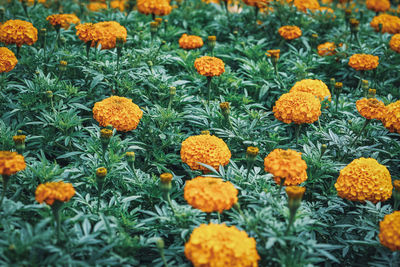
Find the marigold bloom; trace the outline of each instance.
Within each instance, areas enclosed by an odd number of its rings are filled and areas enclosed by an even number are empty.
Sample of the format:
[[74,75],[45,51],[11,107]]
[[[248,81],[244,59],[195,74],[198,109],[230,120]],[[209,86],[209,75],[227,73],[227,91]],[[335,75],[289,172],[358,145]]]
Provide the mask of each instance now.
[[188,204],[195,208],[209,213],[219,211],[217,212],[221,213],[225,210],[229,210],[238,200],[237,195],[238,195],[238,191],[231,182],[228,181],[224,182],[221,178],[205,177],[200,177],[200,176],[186,182],[184,189],[184,197]]
[[391,49],[396,52],[399,53],[400,53],[400,34],[396,34],[394,35],[393,35],[391,39],[389,44]]
[[75,190],[71,183],[65,183],[62,181],[58,181],[60,182],[50,182],[42,184],[40,184],[37,188],[35,192],[35,196],[36,200],[40,203],[46,202],[48,205],[52,205],[55,201],[63,202],[67,202],[74,196],[75,192]]
[[243,2],[247,5],[252,6],[256,6],[258,8],[265,8],[267,7],[269,2],[271,1],[269,0],[243,0]]
[[280,57],[280,49],[275,49],[271,50],[267,50],[267,52],[265,54],[269,57],[276,58],[274,59],[279,59]]
[[387,247],[392,251],[396,251],[400,250],[400,211],[395,211],[391,214],[387,214],[384,218],[380,223],[380,230],[379,237],[381,244]]
[[360,158],[352,161],[351,163],[341,170],[335,186],[340,197],[353,201],[358,201],[363,202],[367,200],[375,203],[379,201],[385,201],[391,197],[393,188],[390,174],[388,170],[385,166],[380,164],[373,158]]
[[351,56],[349,60],[348,65],[354,69],[360,71],[371,70],[377,68],[379,64],[379,57],[377,56],[366,54],[355,54]]
[[170,183],[172,181],[173,177],[174,176],[170,173],[162,173],[160,176],[160,181],[163,183]]
[[20,48],[23,44],[30,45],[34,44],[38,39],[37,35],[38,31],[30,22],[19,20],[9,20],[4,23],[0,25],[0,41],[7,45],[11,44],[15,44]]
[[280,149],[276,149],[271,152],[265,157],[264,162],[265,171],[270,173],[274,175],[274,179],[277,184],[281,184],[281,179],[285,179],[284,186],[298,185],[307,180],[307,172],[306,174],[307,165],[305,161],[301,158],[301,153],[290,149],[286,150]]
[[224,166],[228,164],[231,157],[231,153],[228,147],[225,142],[221,139],[213,135],[201,134],[202,135],[191,136],[186,139],[182,143],[180,154],[183,162],[189,165],[192,170],[198,170],[209,171],[207,168],[199,164],[200,163],[206,164],[211,166],[218,171],[220,165]]
[[112,96],[94,104],[93,115],[94,119],[98,121],[100,125],[104,127],[108,125],[112,125],[116,130],[125,132],[131,130],[136,129],[143,114],[143,112],[137,105],[132,102],[132,100],[124,97]]
[[4,151],[0,151],[0,175],[4,175],[9,176],[14,174],[26,168],[26,164],[23,156],[19,154],[16,152]]
[[101,178],[102,179],[106,177],[108,170],[107,172],[107,168],[103,167],[99,167],[101,168],[97,168],[96,171],[96,176],[97,178]]
[[287,40],[291,40],[296,39],[302,36],[302,32],[300,28],[296,26],[283,26],[279,28],[278,32],[280,35],[282,37]]
[[75,27],[77,31],[76,34],[80,40],[84,41],[85,43],[89,42],[93,43],[92,44],[93,47],[95,45],[95,41],[99,38],[96,36],[96,32],[93,23],[83,23],[85,24],[80,24]]
[[373,11],[378,12],[384,12],[388,10],[389,10],[391,5],[389,0],[366,0],[366,4],[367,8]]
[[356,102],[356,107],[358,111],[361,115],[367,119],[375,119],[380,120],[385,116],[386,112],[386,107],[383,102],[376,99],[377,98],[372,98],[366,99],[368,98],[364,98],[357,101]]
[[246,151],[246,155],[250,157],[254,157],[253,158],[257,156],[259,153],[259,148],[257,147],[250,146],[248,147],[247,147]]
[[293,123],[297,124],[310,123],[316,122],[321,114],[321,104],[319,99],[310,93],[304,92],[291,92],[282,95],[275,103],[273,110],[274,116],[279,120],[285,123]]
[[13,70],[18,62],[18,61],[14,53],[6,47],[0,47],[0,73],[7,72]]
[[197,58],[194,63],[194,65],[198,73],[204,76],[212,77],[215,76],[219,76],[226,71],[225,70],[225,66],[224,62],[220,59],[215,57],[206,56],[202,56],[204,57]]
[[312,11],[320,8],[320,6],[317,0],[294,0],[294,6],[301,11],[306,13],[308,9]]
[[389,33],[391,34],[400,33],[400,19],[399,17],[387,14],[381,14],[379,15],[374,17],[370,23],[370,26],[374,28],[377,33],[381,30],[382,33]]
[[400,100],[386,106],[386,112],[382,119],[382,122],[387,129],[391,132],[396,132],[400,134]]
[[151,14],[161,16],[169,15],[172,10],[172,8],[168,0],[138,0],[137,3],[137,7],[139,12],[146,15]]
[[219,266],[242,267],[246,266],[251,267],[256,267],[260,258],[256,249],[256,242],[254,238],[249,237],[245,231],[238,230],[234,225],[229,227],[224,224],[215,224],[211,223],[207,225],[202,224],[197,228],[193,230],[189,240],[185,245],[185,256],[191,261],[194,266],[208,266],[213,267]]
[[295,83],[295,85],[291,88],[290,92],[305,92],[310,93],[315,96],[319,98],[321,102],[325,99],[331,100],[331,94],[326,84],[320,80],[314,79],[316,80],[310,79],[305,79]]
[[110,7],[114,9],[119,9],[121,12],[125,10],[126,1],[122,0],[115,0],[110,2]]
[[318,45],[317,50],[318,48],[318,54],[321,56],[331,56],[335,54],[336,53],[335,48],[336,50],[336,46],[335,43],[331,42],[325,42],[325,43]]
[[69,29],[70,25],[73,24],[78,24],[80,23],[80,19],[74,14],[54,14],[49,16],[45,19],[49,21],[49,23],[55,27],[60,27],[66,30]]
[[305,187],[295,186],[287,186],[285,189],[286,192],[289,198],[289,199],[294,200],[301,200],[306,190],[306,188]]
[[106,3],[96,2],[91,2],[87,4],[87,9],[93,12],[96,12],[102,10],[107,9],[107,5]]
[[26,135],[15,135],[14,137],[13,135],[13,140],[16,145],[25,143]]
[[203,42],[202,38],[198,36],[192,35],[183,34],[179,40],[179,46],[184,49],[194,49],[202,47],[204,43]]
[[[102,50],[103,49],[112,49],[116,47],[116,41],[117,37],[122,38],[125,43],[126,41],[127,35],[127,31],[125,27],[121,26],[118,22],[112,21],[107,21],[105,22],[101,22],[94,24],[95,36],[98,37],[94,40],[97,42],[97,45],[101,45]],[[92,46],[94,46],[94,43],[92,43]]]

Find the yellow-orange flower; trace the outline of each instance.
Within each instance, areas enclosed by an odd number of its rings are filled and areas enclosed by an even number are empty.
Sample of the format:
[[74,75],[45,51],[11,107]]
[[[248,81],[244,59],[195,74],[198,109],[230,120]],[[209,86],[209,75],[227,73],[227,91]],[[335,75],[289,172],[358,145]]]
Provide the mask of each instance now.
[[256,6],[258,8],[265,8],[267,7],[269,2],[271,1],[269,0],[243,0],[243,2],[247,5],[252,6]]
[[290,149],[286,150],[280,149],[276,149],[271,152],[265,157],[264,162],[265,171],[270,173],[274,175],[274,179],[277,184],[281,184],[281,179],[285,179],[284,184],[285,186],[298,185],[307,180],[307,172],[306,174],[307,165],[305,161],[301,158],[301,153]]
[[184,49],[194,49],[202,47],[204,43],[203,42],[202,38],[198,36],[192,35],[183,34],[179,40],[179,46]]
[[387,14],[381,14],[379,15],[374,17],[370,23],[370,26],[374,28],[376,32],[379,32],[381,26],[381,32],[384,33],[388,33],[393,34],[400,33],[400,19],[399,17]]
[[280,35],[282,37],[287,40],[291,40],[296,39],[302,36],[302,32],[300,28],[296,26],[283,26],[279,28],[278,32]]
[[0,47],[0,73],[7,72],[13,70],[18,62],[18,61],[13,52],[7,48],[5,47]]
[[387,214],[384,218],[380,223],[380,230],[379,237],[381,244],[387,247],[391,250],[394,251],[399,251],[400,249],[400,211],[395,211],[391,214]]
[[291,92],[282,95],[275,103],[273,110],[274,116],[279,120],[285,123],[293,123],[297,124],[310,123],[316,122],[321,114],[321,105],[320,100],[311,93],[303,92]]
[[231,182],[228,181],[224,182],[221,178],[205,177],[197,177],[193,179],[188,181],[187,180],[184,190],[184,197],[188,204],[195,208],[207,213],[213,212],[217,212],[221,213],[225,210],[229,210],[238,200],[237,195],[238,195],[238,191]]
[[366,0],[366,4],[367,8],[376,12],[384,12],[388,10],[389,10],[391,5],[389,0]]
[[94,28],[96,32],[95,36],[98,38],[94,41],[96,41],[99,46],[100,44],[102,49],[110,49],[115,48],[116,44],[116,39],[117,37],[122,38],[125,43],[126,41],[127,35],[127,31],[125,27],[121,26],[118,22],[114,21],[107,21],[105,22],[101,22],[94,24]]
[[399,53],[400,53],[400,34],[396,34],[394,35],[393,35],[391,39],[389,44],[391,49],[396,52]]
[[11,44],[15,44],[20,47],[24,44],[29,45],[34,44],[37,40],[37,29],[30,22],[19,20],[9,20],[0,25],[0,41],[7,45]]
[[75,190],[72,184],[60,181],[58,182],[50,182],[42,184],[40,184],[37,188],[35,192],[35,196],[36,200],[40,203],[46,202],[48,205],[52,205],[55,201],[63,202],[67,202],[74,196],[75,192]]
[[400,134],[400,100],[386,106],[386,112],[382,119],[382,122],[387,129],[391,132],[396,132]]
[[0,151],[0,175],[5,175],[9,176],[14,174],[26,168],[26,164],[23,156],[19,154],[16,152],[4,151]]
[[228,147],[225,142],[221,139],[213,135],[205,134],[201,135],[191,136],[182,142],[181,150],[180,153],[182,161],[188,165],[193,170],[199,170],[208,171],[207,168],[199,164],[200,163],[206,164],[211,166],[218,171],[220,165],[224,166],[228,164],[231,157],[231,153]]
[[357,101],[356,102],[356,107],[358,111],[361,115],[367,119],[375,119],[380,120],[385,116],[386,112],[386,107],[383,102],[376,99],[377,98],[372,98],[366,99],[368,98],[364,98]]
[[307,10],[311,10],[312,11],[320,8],[320,6],[317,0],[294,0],[294,4],[296,7],[298,9],[303,12],[307,12]]
[[225,66],[224,62],[220,59],[215,57],[206,56],[202,56],[204,57],[197,58],[194,63],[194,65],[198,73],[204,76],[210,76],[208,77],[219,76],[225,72]]
[[88,10],[95,12],[102,10],[107,9],[107,5],[106,3],[96,2],[90,2],[87,6]]
[[93,23],[83,23],[85,24],[80,24],[75,27],[77,31],[76,34],[80,40],[84,41],[85,43],[90,42],[91,42],[92,46],[94,46],[97,39],[98,39],[97,34],[95,30],[95,27]]
[[104,127],[108,125],[112,125],[116,130],[126,132],[137,128],[141,118],[142,118],[143,112],[137,105],[132,102],[132,100],[124,97],[112,96],[94,104],[93,115],[94,119],[98,121],[100,125]]
[[351,163],[341,170],[335,186],[340,197],[353,201],[358,201],[363,202],[367,200],[375,203],[379,201],[385,201],[391,197],[393,188],[390,174],[388,170],[385,166],[380,164],[373,158],[360,158],[352,161]]
[[137,3],[137,7],[139,12],[147,15],[150,14],[161,16],[169,15],[172,10],[172,8],[168,0],[138,0]]
[[80,23],[80,19],[74,14],[54,14],[47,17],[46,20],[48,20],[50,24],[56,27],[60,27],[66,30],[69,29],[70,25],[73,24],[78,24]]
[[316,80],[310,79],[305,79],[295,83],[295,85],[291,88],[290,92],[305,92],[310,93],[315,96],[319,98],[322,102],[325,99],[331,100],[331,94],[326,84],[320,80],[314,79]]
[[287,194],[289,199],[293,201],[296,200],[301,200],[306,190],[306,188],[305,187],[295,186],[287,186],[285,189],[285,190]]
[[160,176],[160,181],[163,183],[170,183],[172,181],[173,177],[174,176],[170,173],[162,173]]
[[256,242],[254,238],[249,237],[245,231],[238,230],[234,225],[229,227],[224,224],[211,224],[202,224],[197,228],[193,230],[189,240],[185,245],[185,256],[191,261],[194,266],[198,267],[202,266],[207,267],[227,266],[232,267],[257,267],[260,257],[256,249]]
[[325,43],[318,45],[317,50],[318,48],[318,54],[321,56],[331,56],[335,54],[336,53],[335,48],[336,50],[336,46],[335,43],[331,42],[325,42]]
[[114,9],[119,9],[121,12],[125,10],[126,1],[122,0],[115,0],[110,2],[110,7]]
[[377,56],[366,54],[355,54],[351,56],[349,60],[348,65],[354,69],[360,71],[371,70],[377,68],[379,64],[379,57]]
[[265,54],[269,57],[276,58],[274,59],[279,59],[280,57],[280,49],[275,49],[271,50],[267,50],[267,52]]

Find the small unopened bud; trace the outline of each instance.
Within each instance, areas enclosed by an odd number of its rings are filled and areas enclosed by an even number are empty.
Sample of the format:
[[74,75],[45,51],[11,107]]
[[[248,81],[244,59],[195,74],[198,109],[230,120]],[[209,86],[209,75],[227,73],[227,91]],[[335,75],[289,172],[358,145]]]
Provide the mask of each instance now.
[[158,25],[161,25],[163,21],[163,19],[161,18],[155,18],[155,20],[153,21],[157,22]]
[[368,80],[362,80],[362,88],[365,92],[366,91],[369,89],[369,84]]
[[374,98],[376,95],[376,89],[369,89],[368,92],[368,98]]
[[238,31],[236,30],[234,31],[233,32],[234,35],[238,35]]
[[341,93],[343,88],[343,83],[341,82],[336,82],[335,85],[335,90],[337,93]]
[[176,95],[176,87],[171,86],[169,89],[170,89],[170,93],[168,93],[172,96]]
[[201,131],[201,135],[210,135],[210,131],[206,130],[202,130],[204,131]]
[[313,35],[312,33],[312,37],[315,39],[318,39],[319,35],[318,37],[318,34],[314,33]]
[[288,205],[290,212],[294,215],[299,207],[300,207],[301,201],[306,189],[305,187],[295,186],[287,186],[285,189],[289,199],[288,200]]
[[61,72],[65,72],[67,69],[67,65],[68,65],[67,61],[62,60],[62,61],[59,62],[59,69]]
[[24,152],[25,148],[25,142],[26,136],[24,135],[16,135],[12,137],[15,145],[16,151],[20,154],[22,154]]
[[157,32],[158,28],[158,23],[156,21],[152,21],[151,23],[150,21],[150,32],[153,34]]
[[49,90],[50,91],[46,91],[46,96],[48,99],[52,99],[53,97],[53,92]]
[[360,22],[356,19],[352,18],[351,20],[350,18],[350,28],[351,32],[355,33],[359,31],[359,24]]
[[151,61],[147,61],[147,65],[150,67],[154,66],[153,65],[153,62]]
[[126,152],[125,156],[128,163],[134,163],[135,159],[135,152]]
[[352,12],[352,10],[350,9],[346,9],[345,12],[345,19],[348,20],[350,19]]
[[229,116],[230,112],[230,104],[227,102],[223,102],[221,103],[220,104],[220,108],[222,112],[222,113],[224,116],[225,117]]
[[211,47],[209,48],[214,48],[216,44],[216,36],[208,36],[208,45]]
[[160,184],[161,190],[165,192],[169,192],[171,188],[172,187],[171,182],[173,178],[173,175],[170,173],[164,173],[159,176],[161,184],[160,182]]
[[97,169],[96,170],[96,177],[99,181],[103,181],[105,178],[107,174],[107,169],[105,167],[101,167]]
[[158,238],[156,242],[156,245],[159,250],[163,250],[165,246],[164,240],[162,238]]
[[325,153],[326,151],[328,146],[326,144],[322,144],[321,147],[321,158]]
[[257,147],[256,147],[251,146],[247,147],[246,153],[246,157],[252,159],[256,158],[256,157],[259,153],[259,148]]
[[109,129],[105,128],[104,128],[100,130],[100,138],[105,139],[110,139],[112,137],[113,133],[113,131]]
[[335,87],[335,84],[336,82],[335,78],[331,78],[330,81],[330,88],[332,91]]

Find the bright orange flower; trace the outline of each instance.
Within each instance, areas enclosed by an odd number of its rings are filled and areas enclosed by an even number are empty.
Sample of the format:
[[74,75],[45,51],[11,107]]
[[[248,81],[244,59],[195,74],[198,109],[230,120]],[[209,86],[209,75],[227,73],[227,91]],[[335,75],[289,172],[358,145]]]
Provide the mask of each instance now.
[[0,73],[7,72],[13,70],[18,62],[18,61],[13,52],[7,48],[5,47],[0,47]]
[[225,66],[224,62],[220,59],[215,57],[206,56],[202,56],[204,57],[197,58],[194,63],[194,65],[198,73],[204,76],[210,76],[208,77],[219,76],[226,71],[224,66]]
[[40,184],[37,188],[35,192],[35,196],[36,200],[40,203],[46,202],[48,205],[52,205],[55,201],[63,202],[67,202],[74,196],[75,192],[75,190],[71,183],[65,183],[61,181],[59,182],[50,182],[42,184]]
[[316,80],[310,79],[305,79],[295,83],[295,85],[291,88],[290,92],[305,92],[310,93],[315,96],[319,98],[321,102],[322,101],[327,98],[330,102],[331,100],[331,94],[326,84],[320,80],[314,79]]
[[74,14],[54,14],[47,17],[46,20],[48,20],[50,24],[56,27],[58,26],[66,30],[69,29],[69,28],[71,24],[75,24],[76,25],[80,23],[80,19]]
[[377,33],[381,30],[382,33],[388,33],[393,34],[400,33],[400,19],[399,17],[387,14],[381,14],[379,15],[374,17],[370,23],[370,26],[374,28]]
[[137,3],[137,7],[139,12],[147,15],[150,14],[161,16],[163,16],[167,15],[171,13],[172,9],[168,0],[138,0]]
[[183,34],[179,40],[179,46],[184,49],[194,49],[202,47],[204,43],[203,42],[202,38],[198,36],[192,35]]
[[4,23],[0,25],[0,41],[7,45],[11,44],[15,44],[20,48],[23,44],[30,45],[34,44],[37,40],[37,29],[30,22],[19,20],[9,20]]
[[383,220],[379,223],[380,227],[379,239],[380,239],[381,244],[389,248],[390,250],[395,251],[399,251],[400,249],[400,211],[395,211],[391,214],[389,214],[385,216]]
[[376,99],[377,98],[372,98],[366,99],[368,98],[364,98],[357,101],[356,102],[356,107],[358,111],[361,115],[367,119],[375,119],[380,120],[385,116],[386,112],[386,107],[383,102]]
[[318,45],[317,50],[318,48],[318,54],[321,56],[331,56],[335,54],[336,53],[335,48],[336,50],[336,46],[335,43],[331,42],[328,42]]
[[349,59],[348,65],[354,69],[360,71],[371,70],[377,68],[379,64],[379,57],[377,56],[366,54],[353,54]]
[[19,154],[16,152],[4,151],[0,151],[0,175],[5,175],[9,176],[14,174],[26,168],[26,164],[23,156]]
[[386,106],[386,112],[382,119],[382,122],[387,129],[391,132],[396,132],[400,134],[400,100]]
[[300,28],[296,26],[283,26],[279,28],[278,32],[283,38],[287,40],[291,40],[296,39],[302,36],[302,32]]
[[96,2],[90,2],[87,6],[88,10],[95,12],[97,12],[101,10],[107,9],[107,5],[106,3]]
[[396,34],[394,35],[393,35],[391,39],[389,44],[391,49],[396,52],[399,53],[400,53],[400,34]]
[[391,5],[389,0],[366,0],[366,4],[367,8],[376,12],[384,12],[388,10],[389,10]]
[[320,6],[317,0],[294,0],[294,4],[298,10],[299,9],[301,11],[306,13],[308,9],[312,11],[320,8]]

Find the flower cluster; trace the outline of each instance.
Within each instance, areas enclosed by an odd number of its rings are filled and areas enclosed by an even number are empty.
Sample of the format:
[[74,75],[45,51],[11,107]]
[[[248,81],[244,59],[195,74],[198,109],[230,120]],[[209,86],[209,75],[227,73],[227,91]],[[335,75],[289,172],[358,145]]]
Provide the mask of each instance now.
[[400,31],[400,19],[399,17],[387,14],[381,14],[379,15],[374,17],[370,23],[371,28],[372,27],[378,32],[381,30],[382,33],[388,33],[392,34],[399,33]]
[[256,243],[255,239],[248,236],[246,232],[238,229],[234,226],[229,227],[224,224],[215,224],[211,223],[207,225],[202,224],[197,228],[193,230],[189,240],[185,245],[185,256],[192,262],[194,266],[229,266],[236,267],[243,266],[256,267],[260,258],[256,249]]
[[14,68],[18,62],[18,61],[13,52],[12,51],[5,47],[0,47],[0,73],[7,72],[8,72],[14,69]]
[[325,42],[325,43],[318,45],[317,49],[320,56],[331,56],[335,54],[336,53],[335,48],[336,50],[336,46],[334,42]]
[[184,197],[188,204],[195,208],[207,213],[213,212],[217,212],[221,213],[225,210],[229,210],[238,200],[237,195],[238,195],[238,191],[231,182],[228,181],[224,182],[221,178],[205,177],[198,177],[186,182],[184,189]]
[[382,245],[383,245],[389,248],[390,250],[395,251],[399,251],[400,249],[400,211],[396,211],[391,214],[386,215],[382,221],[380,223],[380,228],[379,239]]
[[302,32],[300,28],[296,26],[283,26],[279,28],[278,32],[280,35],[282,37],[287,40],[291,40],[296,39],[302,36]]
[[335,185],[335,187],[340,197],[353,201],[358,201],[363,202],[367,200],[375,203],[381,201],[385,201],[391,197],[393,188],[390,174],[388,170],[385,166],[380,164],[373,158],[360,158],[354,160],[348,165],[340,171],[340,174]]
[[36,28],[30,22],[19,20],[9,20],[4,23],[0,25],[0,41],[7,45],[12,44],[16,44],[19,48],[24,44],[31,45],[36,42],[38,38],[37,34],[38,32]]
[[124,131],[124,132],[136,129],[143,114],[143,112],[137,105],[132,102],[132,100],[124,97],[112,96],[94,104],[93,115],[94,119],[98,121],[100,125],[104,127],[108,125],[112,125],[113,127],[119,131]]
[[161,16],[169,15],[172,10],[172,8],[168,0],[138,0],[137,3],[137,7],[139,12],[147,15],[150,14]]
[[23,156],[19,154],[16,152],[4,151],[0,151],[0,175],[4,175],[9,176],[14,174],[26,168],[26,164]]
[[326,84],[320,80],[306,79],[294,83],[296,84],[291,88],[290,92],[305,92],[310,93],[315,96],[319,98],[322,102],[325,99],[331,100],[331,94]]
[[36,200],[40,203],[46,202],[48,205],[52,205],[55,201],[63,202],[67,202],[74,196],[75,192],[75,190],[72,184],[60,181],[58,182],[50,182],[42,184],[40,184],[37,188],[35,192],[35,196]]
[[179,40],[179,46],[184,49],[194,49],[202,47],[204,43],[203,42],[202,38],[198,36],[192,35],[183,34]]
[[371,70],[377,68],[379,64],[379,57],[377,56],[366,54],[353,54],[349,59],[348,65],[354,69],[360,71]]
[[386,107],[383,102],[378,100],[374,98],[364,98],[357,101],[356,102],[356,107],[358,111],[361,115],[367,119],[375,119],[379,120],[383,119],[386,113]]
[[231,157],[231,153],[228,147],[225,142],[221,139],[215,136],[207,134],[201,134],[203,135],[191,136],[182,142],[180,154],[183,162],[189,165],[192,170],[199,170],[208,171],[207,168],[198,163],[201,163],[209,165],[218,170],[220,165],[224,166],[228,164]]
[[194,65],[198,73],[204,76],[212,77],[215,76],[219,76],[223,73],[225,72],[225,66],[224,62],[220,59],[215,57],[206,56],[202,56],[204,57],[197,58],[194,63]]
[[310,123],[316,122],[321,114],[321,104],[318,98],[310,93],[304,92],[290,92],[282,95],[275,103],[273,110],[274,116],[279,120],[285,123],[293,123],[297,124]]
[[394,35],[393,35],[391,39],[389,44],[391,49],[396,52],[399,53],[400,53],[400,34],[396,34]]
[[366,0],[366,7],[371,10],[377,12],[384,12],[388,10],[389,10],[391,5],[389,0]]
[[307,172],[306,174],[307,165],[305,161],[301,158],[301,153],[290,149],[286,150],[280,149],[276,149],[271,152],[265,157],[264,162],[265,171],[270,173],[274,175],[274,179],[277,184],[281,184],[281,179],[284,179],[284,185],[287,186],[294,185],[298,185],[307,180]]
[[74,14],[54,14],[49,16],[45,19],[49,21],[49,23],[55,27],[60,27],[66,30],[69,29],[70,25],[73,24],[78,24],[80,23],[80,19]]
[[400,133],[400,100],[386,106],[386,112],[382,119],[382,122],[387,129],[391,132],[395,132]]

